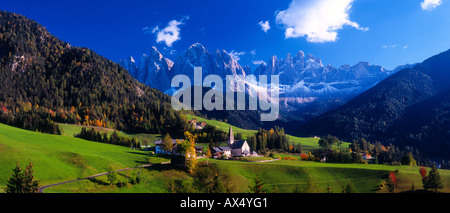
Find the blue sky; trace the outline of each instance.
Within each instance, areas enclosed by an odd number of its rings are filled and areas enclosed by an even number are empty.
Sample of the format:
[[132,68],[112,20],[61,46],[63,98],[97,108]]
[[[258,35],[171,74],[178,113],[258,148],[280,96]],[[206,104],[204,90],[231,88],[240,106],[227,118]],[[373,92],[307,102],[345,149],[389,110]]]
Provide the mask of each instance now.
[[2,2],[0,9],[24,15],[44,25],[51,33],[75,46],[87,47],[114,61],[131,56],[138,60],[141,55],[150,51],[151,46],[155,46],[168,58],[174,59],[191,45],[198,42],[202,44],[210,51],[221,49],[234,53],[241,65],[252,65],[253,69],[260,60],[267,61],[272,54],[284,59],[287,53],[295,54],[299,50],[312,54],[322,59],[323,63],[338,67],[345,64],[353,65],[361,61],[365,61],[391,69],[403,64],[421,62],[427,58],[450,48],[450,0],[282,0],[272,1],[250,0],[227,0],[220,1],[206,0],[124,1],[25,1],[16,0]]

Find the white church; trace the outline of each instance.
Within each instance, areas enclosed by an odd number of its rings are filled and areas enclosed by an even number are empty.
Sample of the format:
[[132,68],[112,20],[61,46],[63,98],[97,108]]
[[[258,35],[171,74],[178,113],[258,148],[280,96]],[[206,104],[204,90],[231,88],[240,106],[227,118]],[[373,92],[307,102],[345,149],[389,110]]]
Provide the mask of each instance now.
[[232,157],[246,157],[251,155],[250,148],[246,140],[234,141],[234,136],[231,125],[229,131],[228,142],[228,146],[226,147],[214,147],[212,151],[211,149],[213,156],[214,154],[214,158],[220,158],[225,155],[225,158]]

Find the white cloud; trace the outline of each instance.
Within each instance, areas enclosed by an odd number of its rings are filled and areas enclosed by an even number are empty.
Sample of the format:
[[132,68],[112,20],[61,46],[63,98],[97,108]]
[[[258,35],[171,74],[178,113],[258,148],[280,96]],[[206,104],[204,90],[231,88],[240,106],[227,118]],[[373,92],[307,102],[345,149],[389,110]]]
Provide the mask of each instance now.
[[429,11],[434,10],[434,9],[442,4],[442,0],[425,0],[421,3],[421,7],[423,10],[427,10]]
[[266,33],[267,33],[267,31],[271,28],[269,22],[270,21],[267,21],[263,22],[265,21],[260,21],[258,24],[260,25],[262,30]]
[[385,44],[387,45],[382,45],[382,48],[395,48],[399,45],[395,44]]
[[408,47],[408,45],[405,45],[401,46],[403,45],[393,44],[384,44],[386,45],[382,45],[381,47],[386,49],[389,48],[400,48],[407,49]]
[[259,65],[264,64],[266,63],[262,60],[255,60],[257,61],[253,61],[251,62],[255,65]]
[[237,52],[234,50],[232,50],[229,54],[234,60],[238,61],[240,60],[240,56],[246,54],[246,52]]
[[[180,30],[179,26],[185,24],[185,20],[190,18],[186,17],[182,19],[178,21],[179,20],[173,20],[169,22],[165,28],[161,29],[160,30],[159,26],[154,27],[151,31],[151,33],[156,34],[156,40],[158,43],[163,42],[169,47],[171,47],[173,43],[181,39],[180,34]],[[148,33],[150,29],[146,26],[143,30],[147,33]]]
[[354,0],[293,0],[290,4],[288,9],[276,12],[276,19],[278,23],[284,26],[285,30],[285,38],[291,38],[306,37],[307,41],[319,43],[324,42],[334,42],[338,37],[338,30],[342,29],[345,26],[349,26],[366,32],[369,29],[360,26],[359,24],[350,20],[349,15]]

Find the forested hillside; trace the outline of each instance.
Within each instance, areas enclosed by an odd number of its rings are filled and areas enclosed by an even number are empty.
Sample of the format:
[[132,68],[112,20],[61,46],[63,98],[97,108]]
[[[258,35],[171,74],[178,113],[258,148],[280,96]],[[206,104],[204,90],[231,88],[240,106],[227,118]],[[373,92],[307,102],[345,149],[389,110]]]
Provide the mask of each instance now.
[[87,48],[74,47],[50,34],[43,26],[23,16],[8,12],[0,11],[0,122],[32,130],[59,134],[59,129],[53,122],[60,122],[108,127],[131,132],[160,133],[166,131],[175,134],[182,133],[186,123],[184,117],[178,112],[171,109],[170,97],[157,90],[139,83],[121,66],[99,55]]
[[353,99],[343,106],[333,111],[327,113],[301,126],[298,130],[298,135],[322,135],[331,134],[339,137],[340,139],[350,141],[361,138],[404,146],[415,146],[431,153],[447,156],[446,150],[450,149],[450,112],[449,108],[450,88],[448,81],[450,77],[450,50],[432,57],[413,67],[402,70],[383,81],[374,87]]

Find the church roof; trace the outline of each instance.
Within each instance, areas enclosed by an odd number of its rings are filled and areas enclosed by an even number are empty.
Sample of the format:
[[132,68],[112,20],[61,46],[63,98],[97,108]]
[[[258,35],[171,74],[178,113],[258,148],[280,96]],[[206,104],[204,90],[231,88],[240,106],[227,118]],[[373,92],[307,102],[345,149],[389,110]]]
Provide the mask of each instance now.
[[239,140],[241,141],[234,141],[234,143],[230,145],[230,148],[233,149],[239,149],[243,147],[243,145],[248,141],[244,140]]

